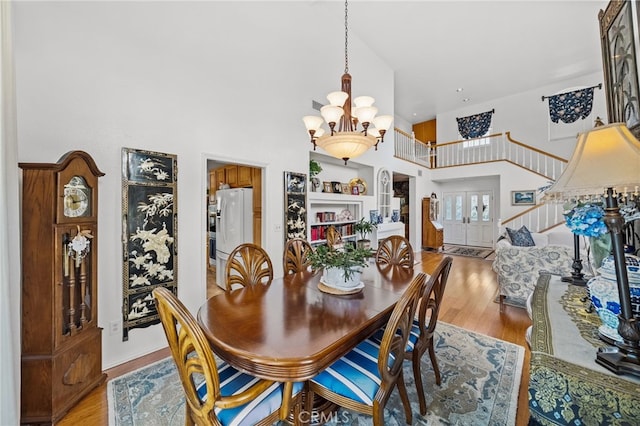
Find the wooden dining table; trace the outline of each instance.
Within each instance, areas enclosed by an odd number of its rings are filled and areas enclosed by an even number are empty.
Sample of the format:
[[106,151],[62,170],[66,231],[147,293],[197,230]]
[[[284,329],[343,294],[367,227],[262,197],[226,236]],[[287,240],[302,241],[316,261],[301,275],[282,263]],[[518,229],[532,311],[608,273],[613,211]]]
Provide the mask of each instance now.
[[256,285],[227,292],[209,298],[198,310],[197,319],[217,355],[238,369],[261,378],[285,383],[285,396],[280,414],[281,419],[285,419],[289,414],[292,384],[310,379],[329,366],[386,323],[397,301],[419,271],[395,266],[380,267],[373,263],[364,269],[362,280],[364,286],[359,293],[347,295],[336,295],[321,290],[318,285],[322,272],[302,272],[273,280],[269,285]]

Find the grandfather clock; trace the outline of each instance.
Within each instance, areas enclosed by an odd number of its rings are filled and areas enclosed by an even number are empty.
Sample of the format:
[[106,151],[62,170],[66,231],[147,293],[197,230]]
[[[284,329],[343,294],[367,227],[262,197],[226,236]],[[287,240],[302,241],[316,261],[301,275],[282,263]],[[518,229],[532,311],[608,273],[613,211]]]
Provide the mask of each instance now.
[[21,373],[21,423],[55,423],[77,402],[107,377],[101,370],[101,330],[98,326],[97,247],[98,177],[103,176],[90,155],[82,151],[74,151],[66,154],[56,163],[19,163],[23,172],[22,223],[22,285],[21,336],[22,340]]

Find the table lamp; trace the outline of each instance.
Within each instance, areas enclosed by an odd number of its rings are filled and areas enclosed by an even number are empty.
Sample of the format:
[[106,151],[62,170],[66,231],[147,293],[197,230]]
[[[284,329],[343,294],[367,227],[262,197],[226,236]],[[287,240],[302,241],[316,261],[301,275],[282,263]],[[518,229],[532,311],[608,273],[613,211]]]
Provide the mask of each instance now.
[[604,196],[605,212],[603,219],[610,233],[621,311],[619,315],[618,332],[622,338],[623,342],[616,342],[616,346],[599,348],[595,362],[618,374],[624,373],[640,376],[640,319],[633,317],[628,277],[624,252],[624,242],[623,231],[624,219],[620,213],[619,200],[631,200],[640,201],[638,190],[640,183],[640,143],[622,122],[605,125],[598,119],[594,128],[587,132],[580,134],[573,154],[561,176],[557,180],[545,193],[543,198],[545,202],[554,201],[583,200],[590,201]]

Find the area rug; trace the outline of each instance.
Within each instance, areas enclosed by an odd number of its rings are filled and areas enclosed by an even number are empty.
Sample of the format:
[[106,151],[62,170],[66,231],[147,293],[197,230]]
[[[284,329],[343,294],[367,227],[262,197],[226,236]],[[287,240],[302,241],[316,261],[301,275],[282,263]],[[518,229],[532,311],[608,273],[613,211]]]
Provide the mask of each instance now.
[[484,259],[488,257],[494,253],[494,250],[489,248],[480,247],[464,246],[448,244],[444,244],[443,253],[447,254],[463,256],[480,258]]
[[[428,356],[423,357],[422,370],[429,412],[421,417],[410,362],[405,362],[404,373],[411,402],[414,425],[515,425],[519,385],[522,373],[524,348],[513,344],[440,322],[437,329],[434,344],[442,379],[441,387],[436,385],[432,368]],[[173,426],[184,425],[185,400],[175,365],[170,357],[108,381],[109,424],[113,426]],[[404,411],[396,389],[385,408],[385,425],[405,425]],[[340,409],[327,424],[334,425],[372,425],[371,417]]]

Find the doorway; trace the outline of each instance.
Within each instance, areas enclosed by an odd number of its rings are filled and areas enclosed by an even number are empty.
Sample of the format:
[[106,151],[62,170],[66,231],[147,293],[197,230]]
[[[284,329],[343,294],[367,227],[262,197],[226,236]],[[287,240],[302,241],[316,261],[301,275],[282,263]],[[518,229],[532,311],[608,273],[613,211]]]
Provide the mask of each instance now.
[[404,223],[405,228],[404,237],[410,240],[410,186],[409,176],[394,171],[392,175],[393,185],[393,193],[394,199],[399,199],[399,204],[400,216],[399,221]]
[[443,196],[443,222],[445,243],[452,244],[482,247],[493,247],[493,225],[494,219],[493,190],[477,190],[475,191],[467,191],[445,192]]
[[227,190],[236,189],[241,190],[250,188],[253,190],[245,192],[247,211],[242,222],[242,238],[244,242],[250,242],[262,246],[262,206],[263,202],[262,185],[263,168],[258,166],[208,158],[206,162],[207,177],[206,196],[206,257],[205,264],[207,288],[207,298],[220,291],[224,284],[218,285],[221,261],[224,257],[220,255],[221,244],[218,240],[220,229],[216,229],[220,222],[218,202],[222,192],[232,192]]

